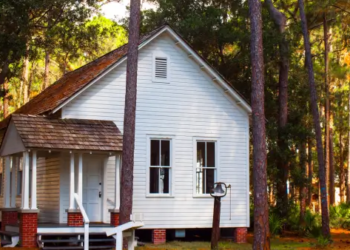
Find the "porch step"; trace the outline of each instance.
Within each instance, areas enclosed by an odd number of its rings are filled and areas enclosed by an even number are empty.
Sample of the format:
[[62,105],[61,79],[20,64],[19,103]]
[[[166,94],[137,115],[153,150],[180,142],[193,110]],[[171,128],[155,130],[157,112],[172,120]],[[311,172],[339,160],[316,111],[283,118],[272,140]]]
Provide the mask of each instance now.
[[13,247],[17,245],[19,241],[19,233],[15,232],[7,231],[0,231],[1,245],[2,246],[9,246]]
[[[51,250],[60,249],[64,250],[77,249],[84,249],[84,247],[82,246],[68,246],[64,247],[61,246],[57,247],[44,247],[40,249],[47,250]],[[114,247],[108,246],[89,246],[89,249],[114,249]]]
[[[68,249],[66,250],[73,249],[84,249],[84,233],[38,233],[38,243],[40,248],[46,250],[60,249],[63,250]],[[105,233],[89,233],[89,249],[115,249],[115,239],[111,237],[107,237]]]

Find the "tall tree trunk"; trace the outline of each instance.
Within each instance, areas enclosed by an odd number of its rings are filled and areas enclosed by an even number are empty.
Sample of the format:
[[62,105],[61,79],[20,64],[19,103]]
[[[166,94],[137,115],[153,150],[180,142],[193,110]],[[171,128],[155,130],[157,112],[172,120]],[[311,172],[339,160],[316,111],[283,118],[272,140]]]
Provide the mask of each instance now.
[[3,119],[7,117],[9,112],[8,109],[8,82],[9,81],[5,80],[3,86]]
[[[300,199],[300,222],[303,223],[305,218],[306,206],[307,188],[304,184],[304,182],[302,182],[300,186],[299,201]],[[307,177],[306,175],[307,169],[307,165],[306,146],[306,142],[302,142],[301,144],[300,153],[300,165],[302,176],[303,179]]]
[[330,237],[329,217],[327,192],[326,180],[325,171],[323,150],[322,141],[322,134],[320,125],[320,121],[318,109],[316,88],[314,74],[310,43],[308,31],[307,26],[307,22],[304,8],[304,4],[303,0],[298,0],[301,22],[302,29],[304,40],[306,63],[308,70],[309,85],[310,87],[311,107],[313,118],[315,132],[316,138],[316,145],[318,157],[319,171],[319,175],[321,190],[321,197],[322,219],[322,232],[324,237]]
[[121,182],[120,220],[120,224],[124,224],[130,221],[130,216],[132,213],[133,189],[134,150],[135,136],[136,98],[137,100],[137,80],[138,58],[139,31],[140,29],[140,0],[131,0],[130,7],[129,37],[127,61],[126,90],[125,99],[124,122],[122,165]]
[[335,203],[335,178],[334,161],[333,142],[333,131],[331,127],[330,129],[330,133],[329,156],[329,195],[330,205],[334,205]]
[[261,4],[260,0],[249,0],[249,11],[251,31],[251,45],[252,91],[251,95],[252,111],[253,124],[252,128],[253,138],[253,168],[254,200],[254,237],[253,250],[270,250],[270,238],[268,212],[267,181],[267,166],[266,143],[265,113],[264,108],[264,64],[263,51],[262,28],[262,21]]
[[278,146],[281,152],[278,158],[277,163],[278,174],[277,187],[277,206],[279,209],[280,215],[283,217],[287,215],[288,207],[287,180],[288,180],[289,170],[288,160],[285,155],[288,155],[288,145],[284,135],[288,119],[288,84],[289,62],[289,48],[288,43],[285,32],[287,22],[286,16],[281,12],[275,8],[271,0],[264,0],[268,8],[270,15],[274,22],[280,35],[281,35],[281,40],[279,44],[280,61],[279,64],[279,94],[278,98],[279,104],[278,133]]
[[[343,130],[342,128],[339,132],[339,152],[340,156],[339,171],[339,183],[340,195],[340,199],[341,203],[344,203],[345,201],[345,179],[344,160],[344,156],[343,143],[343,139],[342,132],[343,134]],[[341,119],[341,125],[342,123],[342,117]]]
[[44,76],[44,80],[42,90],[46,89],[49,85],[49,78],[50,62],[50,54],[47,49],[45,53],[45,65]]
[[324,146],[325,160],[325,164],[327,185],[328,189],[327,190],[329,196],[330,194],[330,187],[329,183],[330,177],[330,156],[329,152],[330,146],[330,111],[329,88],[329,76],[328,78],[329,72],[329,45],[328,41],[329,36],[328,32],[329,32],[326,13],[323,16],[324,42],[324,61],[325,65],[324,72],[324,77],[325,99],[325,140]]
[[8,85],[7,76],[9,72],[9,64],[6,60],[6,62],[4,62],[2,69],[1,67],[0,76],[0,87],[2,84],[3,94],[2,92],[3,102],[3,118],[5,118],[8,114]]
[[29,68],[29,47],[27,46],[26,52],[23,61],[22,73],[21,78],[20,89],[21,93],[20,98],[20,101],[22,96],[23,98],[23,104],[28,102],[28,86]]
[[350,203],[350,83],[349,81],[349,85],[348,102],[348,152],[347,169],[347,186],[346,199],[347,203]]
[[308,138],[308,194],[307,205],[311,210],[312,206],[312,191],[313,187],[312,183],[313,173],[313,169],[312,152],[312,143],[311,138]]

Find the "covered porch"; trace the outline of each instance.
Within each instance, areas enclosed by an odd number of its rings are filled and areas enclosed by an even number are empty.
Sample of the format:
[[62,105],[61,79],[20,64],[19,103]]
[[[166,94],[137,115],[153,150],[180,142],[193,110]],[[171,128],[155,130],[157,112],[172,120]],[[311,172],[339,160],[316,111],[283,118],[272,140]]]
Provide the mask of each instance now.
[[42,116],[20,115],[13,114],[10,120],[4,135],[0,151],[0,155],[3,160],[3,177],[2,232],[18,232],[23,247],[36,247],[37,234],[58,233],[74,233],[78,234],[84,231],[84,221],[91,221],[90,232],[98,233],[119,224],[119,181],[121,161],[122,139],[120,131],[112,121],[83,120],[75,119],[52,119]]

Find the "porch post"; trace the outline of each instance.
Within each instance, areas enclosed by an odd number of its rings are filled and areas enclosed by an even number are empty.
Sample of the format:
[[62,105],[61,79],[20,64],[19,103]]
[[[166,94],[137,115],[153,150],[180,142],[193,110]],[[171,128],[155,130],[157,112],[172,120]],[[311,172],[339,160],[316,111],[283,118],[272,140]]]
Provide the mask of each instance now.
[[6,208],[10,208],[10,175],[11,159],[8,155],[6,158],[5,156],[5,166],[4,173],[5,179],[4,177],[5,182],[4,189],[4,207]]
[[79,153],[79,157],[78,170],[78,194],[81,204],[83,201],[83,196],[82,198],[83,192],[83,157],[82,153]]
[[110,221],[111,225],[116,227],[119,226],[119,219],[120,195],[120,176],[121,156],[120,154],[116,154],[115,159],[115,192],[114,201],[115,199],[114,209],[109,210],[110,214]]
[[12,158],[12,165],[11,186],[11,208],[15,208],[16,206],[16,197],[17,193],[16,182],[18,161],[18,157],[16,156]]
[[23,162],[22,181],[22,209],[24,210],[29,209],[29,153],[27,152],[23,152]]
[[74,153],[71,153],[70,156],[70,198],[69,209],[71,210],[75,209],[74,194],[75,184],[74,167]]
[[115,206],[114,208],[115,210],[119,210],[120,204],[120,179],[119,174],[120,176],[120,169],[121,157],[118,153],[116,156],[115,165]]
[[37,208],[37,153],[38,152],[34,151],[32,153],[32,180],[31,197],[31,208],[32,210],[36,210]]

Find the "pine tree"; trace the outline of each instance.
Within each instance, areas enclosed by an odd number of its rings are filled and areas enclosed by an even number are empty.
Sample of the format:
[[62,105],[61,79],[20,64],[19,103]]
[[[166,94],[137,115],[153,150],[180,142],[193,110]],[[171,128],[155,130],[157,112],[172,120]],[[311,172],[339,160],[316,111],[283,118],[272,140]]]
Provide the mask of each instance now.
[[135,138],[136,97],[137,99],[137,79],[138,57],[139,32],[140,28],[140,0],[131,0],[130,9],[129,36],[127,65],[126,82],[125,107],[124,112],[123,150],[122,159],[121,188],[120,215],[120,223],[123,224],[129,222],[132,211],[133,189],[134,150]]
[[252,88],[251,97],[253,125],[252,127],[253,135],[253,161],[254,195],[254,238],[253,249],[258,250],[270,250],[269,227],[267,189],[267,166],[266,143],[265,113],[264,104],[264,64],[263,51],[262,28],[262,21],[261,4],[260,0],[249,0],[249,11],[251,31],[251,52],[252,74]]

